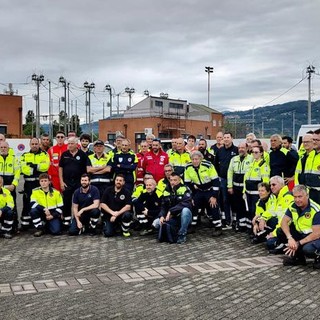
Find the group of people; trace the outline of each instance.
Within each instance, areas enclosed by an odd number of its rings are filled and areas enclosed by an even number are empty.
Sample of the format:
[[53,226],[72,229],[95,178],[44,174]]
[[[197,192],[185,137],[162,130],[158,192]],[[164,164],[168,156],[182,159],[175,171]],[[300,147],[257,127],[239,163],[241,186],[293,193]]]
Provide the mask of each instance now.
[[223,229],[232,228],[236,231],[249,233],[252,243],[266,242],[270,253],[285,253],[287,257],[284,261],[285,265],[306,264],[306,257],[315,258],[314,266],[320,268],[320,155],[320,129],[304,135],[302,146],[298,151],[293,148],[291,137],[275,134],[270,137],[270,149],[250,132],[245,140],[235,147],[231,132],[218,132],[215,144],[209,147],[205,139],[200,139],[196,144],[196,137],[190,135],[186,142],[180,137],[172,139],[172,148],[165,152],[162,148],[160,139],[150,134],[140,143],[138,153],[133,151],[129,139],[121,135],[117,135],[114,149],[106,154],[104,142],[100,140],[93,141],[93,152],[88,147],[92,137],[86,134],[81,135],[79,141],[74,132],[69,132],[68,137],[61,131],[57,132],[55,145],[50,147],[50,140],[47,134],[30,140],[30,150],[17,159],[4,137],[0,135],[0,210],[1,236],[11,238],[18,225],[16,207],[16,191],[21,173],[24,179],[23,196],[23,207],[21,215],[20,231],[35,228],[34,236],[38,237],[47,232],[56,235],[66,231],[71,235],[78,235],[82,233],[97,234],[97,226],[101,223],[103,236],[109,237],[119,233],[128,238],[133,227],[141,236],[156,233],[158,240],[173,243],[185,243],[188,235],[199,227],[202,217],[207,216],[214,237],[220,236]]

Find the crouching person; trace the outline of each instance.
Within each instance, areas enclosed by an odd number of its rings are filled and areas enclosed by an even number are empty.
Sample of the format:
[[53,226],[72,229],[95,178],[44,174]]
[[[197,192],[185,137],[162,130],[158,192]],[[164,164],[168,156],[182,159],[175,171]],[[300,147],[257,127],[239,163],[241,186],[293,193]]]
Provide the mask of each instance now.
[[82,174],[80,182],[81,183],[81,187],[75,190],[74,195],[73,193],[72,208],[73,216],[69,230],[69,235],[78,235],[84,232],[88,232],[92,236],[96,235],[96,228],[100,215],[99,204],[100,206],[100,194],[98,188],[90,184],[90,179],[88,174]]
[[60,192],[50,186],[50,181],[49,177],[47,173],[41,173],[39,179],[40,187],[33,189],[30,200],[31,209],[30,214],[33,224],[36,229],[34,236],[39,237],[43,235],[47,231],[54,235],[58,235],[61,234],[61,223],[63,203],[62,197]]
[[13,215],[14,201],[12,196],[9,190],[3,187],[3,178],[4,177],[0,176],[0,223],[1,225],[0,234],[3,238],[10,239],[12,238],[11,231],[12,231],[13,221]]
[[283,262],[283,266],[294,265],[306,265],[306,258],[315,258],[313,267],[320,270],[320,205],[309,198],[308,191],[304,185],[296,185],[293,189],[294,202],[290,205],[283,218],[281,224],[281,228],[278,232],[278,238],[284,243],[288,242],[284,251],[286,256]]
[[131,235],[129,231],[133,216],[131,211],[131,192],[125,188],[125,179],[123,174],[117,174],[114,180],[114,186],[107,188],[104,193],[101,200],[101,208],[103,224],[103,233],[105,237],[110,237],[116,234],[117,227],[121,226],[122,233],[124,237],[130,237]]
[[135,209],[137,218],[140,226],[141,226],[141,230],[140,235],[143,236],[155,233],[154,232],[154,228],[152,228],[152,223],[155,219],[159,217],[161,206],[161,192],[156,189],[157,183],[152,177],[148,179],[144,180],[145,186],[145,190],[143,190],[139,197],[133,202]]
[[187,229],[191,222],[192,218],[192,211],[191,213],[192,203],[191,192],[186,186],[181,183],[181,178],[177,173],[172,173],[170,177],[170,184],[163,193],[163,196],[160,214],[160,223],[159,236],[158,238],[160,242],[165,241],[172,243],[176,242],[181,244],[186,242]]

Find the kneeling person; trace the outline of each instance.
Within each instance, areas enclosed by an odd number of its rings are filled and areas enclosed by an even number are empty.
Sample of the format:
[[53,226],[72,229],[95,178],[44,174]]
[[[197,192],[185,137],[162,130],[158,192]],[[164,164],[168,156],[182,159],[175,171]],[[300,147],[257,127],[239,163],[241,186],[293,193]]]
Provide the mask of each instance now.
[[100,206],[100,194],[98,188],[90,184],[90,179],[88,174],[82,174],[80,182],[82,186],[74,191],[73,197],[72,204],[73,217],[69,231],[69,235],[78,235],[83,232],[87,229],[92,236],[96,235],[96,228],[100,215],[99,204]]
[[[191,193],[188,187],[187,187],[181,183],[181,177],[176,173],[172,173],[170,177],[170,186],[164,191],[163,196],[162,204],[160,214],[160,220],[159,241],[163,241],[162,237],[162,233],[166,230],[167,238],[166,240],[171,243],[176,242],[180,244],[186,242],[186,236],[188,227],[190,224],[192,219],[192,215],[191,211],[192,203]],[[178,234],[178,240],[175,239]],[[176,233],[176,229],[178,229],[177,235]]]
[[60,192],[50,186],[50,181],[49,177],[47,173],[41,173],[39,179],[40,187],[33,189],[30,200],[31,209],[30,214],[33,224],[36,229],[34,236],[39,237],[43,235],[45,231],[45,227],[52,235],[57,235],[61,233],[61,218],[62,214],[63,202],[62,197]]
[[3,178],[4,177],[0,176],[0,219],[1,227],[0,232],[1,236],[7,239],[11,239],[12,237],[11,233],[13,222],[13,215],[14,201],[12,196],[9,190],[3,187]]
[[116,231],[116,227],[121,224],[122,233],[125,238],[130,236],[129,228],[131,224],[133,216],[131,211],[131,192],[125,188],[125,178],[123,174],[117,174],[114,181],[114,186],[107,188],[104,193],[102,197],[101,202],[102,219],[104,224],[103,229],[103,233],[105,237],[110,237],[114,235]]

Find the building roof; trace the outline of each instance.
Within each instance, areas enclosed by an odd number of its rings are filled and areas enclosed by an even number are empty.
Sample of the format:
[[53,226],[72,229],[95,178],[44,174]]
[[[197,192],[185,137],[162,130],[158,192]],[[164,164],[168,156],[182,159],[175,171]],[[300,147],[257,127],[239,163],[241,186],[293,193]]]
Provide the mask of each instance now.
[[215,109],[213,109],[202,104],[189,103],[189,107],[190,106],[195,109],[211,113],[215,113],[222,114],[221,112]]

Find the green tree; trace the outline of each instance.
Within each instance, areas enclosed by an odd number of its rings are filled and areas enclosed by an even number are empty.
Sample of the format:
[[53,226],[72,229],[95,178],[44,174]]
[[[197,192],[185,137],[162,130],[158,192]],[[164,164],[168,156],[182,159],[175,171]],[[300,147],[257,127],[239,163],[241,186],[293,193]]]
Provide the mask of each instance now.
[[[33,110],[28,110],[28,111],[25,118],[26,122],[24,126],[23,124],[23,131],[24,135],[28,136],[35,137],[36,133],[36,122],[35,115]],[[40,125],[40,134],[44,133],[44,131],[42,127]]]

